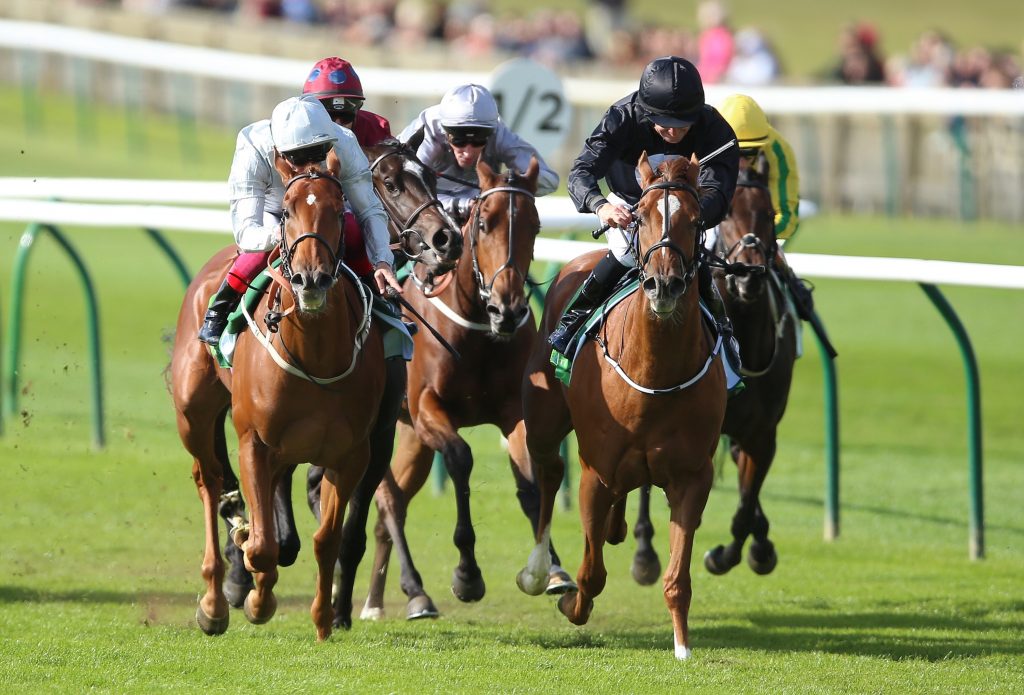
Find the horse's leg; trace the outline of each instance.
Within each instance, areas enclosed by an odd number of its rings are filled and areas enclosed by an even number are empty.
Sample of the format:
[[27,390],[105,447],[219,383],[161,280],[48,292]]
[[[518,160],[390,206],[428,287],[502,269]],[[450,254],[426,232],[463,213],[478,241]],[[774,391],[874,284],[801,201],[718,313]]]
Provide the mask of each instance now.
[[330,637],[334,621],[334,610],[332,604],[332,587],[335,568],[338,562],[342,541],[342,529],[345,507],[360,479],[365,474],[370,455],[369,441],[357,444],[343,459],[339,458],[327,465],[320,487],[320,525],[313,538],[313,546],[318,568],[316,593],[311,608],[311,616],[317,631],[318,642]]
[[[386,471],[375,495],[378,512],[378,520],[375,526],[376,551],[367,599],[361,614],[362,619],[378,619],[383,616],[383,599],[390,553],[394,545],[400,564],[400,587],[408,598],[407,620],[438,616],[438,611],[424,589],[421,576],[414,564],[404,532],[407,510],[407,494],[415,494],[427,480],[432,463],[434,451],[421,442],[410,424],[398,422],[398,446],[391,469]],[[395,477],[401,473],[401,485]]]
[[278,546],[274,524],[273,494],[276,482],[270,468],[271,463],[269,450],[254,431],[246,430],[239,436],[239,455],[242,489],[251,506],[251,518],[248,536],[242,544],[246,568],[253,572],[255,587],[248,594],[243,604],[244,615],[251,623],[262,624],[271,619],[276,610],[277,602],[272,590],[278,579]]
[[611,509],[616,500],[610,490],[602,484],[596,472],[587,466],[581,458],[581,475],[579,497],[580,515],[583,523],[585,538],[584,556],[577,574],[578,591],[571,591],[562,596],[559,602],[559,609],[573,624],[582,625],[588,621],[593,607],[593,599],[603,591],[607,576],[603,558],[603,551]]
[[653,546],[652,542],[654,531],[650,516],[650,507],[651,485],[645,485],[640,488],[638,493],[639,503],[638,513],[633,533],[637,544],[630,573],[638,584],[646,586],[654,584],[661,573],[661,566],[659,557]]
[[[453,540],[460,553],[459,561],[453,573],[451,586],[453,594],[462,602],[474,602],[483,598],[486,588],[475,554],[476,537],[471,516],[469,481],[473,466],[472,452],[468,444],[458,433],[457,428],[434,392],[428,389],[420,394],[420,408],[415,425],[416,433],[424,445],[442,454],[447,472],[452,481],[456,504],[457,517]],[[406,500],[411,500],[412,496],[402,483],[401,475],[396,471],[396,478],[406,495]]]
[[274,497],[274,510],[276,534],[279,546],[279,565],[285,567],[294,565],[301,546],[301,541],[295,523],[292,500],[292,479],[297,466],[292,466],[285,470],[275,488]]
[[686,479],[674,481],[666,490],[670,508],[670,556],[663,580],[664,596],[673,621],[675,655],[678,660],[690,657],[688,624],[688,614],[692,593],[691,578],[689,569],[691,560],[694,536],[697,529],[711,489],[713,477],[713,467],[710,457],[695,473],[688,475]]
[[[732,543],[725,545],[720,545],[708,551],[704,559],[705,567],[714,574],[724,574],[740,563],[746,538],[758,527],[757,514],[759,506],[759,494],[775,451],[775,437],[750,438],[743,445],[733,442],[731,453],[737,465],[738,473],[739,502],[731,524]],[[760,574],[767,574],[773,570],[777,560],[773,546],[767,538],[767,520],[764,520],[761,542],[757,544],[756,554],[749,559],[751,567]],[[753,545],[750,553],[756,553]]]
[[224,574],[224,563],[219,546],[217,510],[222,490],[222,474],[215,451],[214,440],[215,423],[224,421],[216,417],[208,419],[188,416],[179,410],[177,416],[179,432],[184,445],[194,458],[192,474],[204,511],[205,547],[201,573],[207,585],[206,593],[199,599],[196,616],[197,623],[207,635],[223,634],[229,625],[229,606],[222,589]]
[[554,378],[546,362],[547,346],[534,350],[523,381],[523,410],[527,449],[540,498],[535,534],[535,545],[530,554],[526,565],[517,575],[516,581],[519,588],[528,595],[538,595],[544,592],[549,582],[551,565],[550,533],[554,504],[564,476],[564,463],[559,452],[561,442],[571,429],[571,418],[559,384]]
[[[517,497],[524,513],[530,521],[533,533],[536,538],[540,513],[540,492],[535,480],[526,444],[525,424],[517,411],[512,428],[503,423],[502,431],[508,442],[508,449],[511,466],[517,489]],[[562,568],[560,559],[551,541],[550,550],[551,565],[548,575],[548,581],[544,591],[547,595],[559,595],[577,588],[570,575]]]
[[771,573],[777,565],[778,558],[773,543],[768,539],[769,523],[760,503],[760,492],[774,458],[776,447],[775,431],[773,429],[764,439],[750,455],[750,465],[754,471],[749,477],[749,488],[745,493],[741,486],[741,499],[745,496],[749,496],[753,511],[750,521],[750,532],[753,537],[747,556],[748,565],[757,573],[763,575]]
[[223,591],[230,605],[236,608],[241,607],[247,594],[254,586],[252,575],[245,567],[243,554],[240,547],[233,541],[233,532],[236,526],[248,524],[245,518],[245,504],[239,488],[239,482],[231,466],[227,446],[224,426],[228,409],[224,408],[220,415],[214,429],[214,443],[216,455],[222,466],[224,483],[218,507],[219,514],[224,520],[227,539],[224,546],[224,554],[229,563],[228,571],[223,584]]

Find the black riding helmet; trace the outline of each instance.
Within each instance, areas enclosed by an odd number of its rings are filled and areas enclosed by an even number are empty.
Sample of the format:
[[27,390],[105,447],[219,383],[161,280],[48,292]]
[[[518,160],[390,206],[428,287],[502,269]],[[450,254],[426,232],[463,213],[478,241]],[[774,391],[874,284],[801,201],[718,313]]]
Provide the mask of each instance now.
[[653,122],[661,126],[671,128],[685,127],[696,121],[705,103],[705,96],[701,79],[698,70],[690,61],[674,56],[669,56],[656,59],[648,64],[643,71],[639,84],[638,99],[640,106],[648,112]]

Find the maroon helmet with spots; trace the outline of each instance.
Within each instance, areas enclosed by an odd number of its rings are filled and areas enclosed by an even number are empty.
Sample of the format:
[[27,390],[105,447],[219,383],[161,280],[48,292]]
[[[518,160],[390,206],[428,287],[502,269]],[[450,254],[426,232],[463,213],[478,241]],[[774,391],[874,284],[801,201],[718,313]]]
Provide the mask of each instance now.
[[359,78],[351,64],[347,61],[337,57],[328,57],[317,62],[312,69],[303,87],[303,94],[311,94],[322,100],[331,97],[345,97],[364,98],[363,89]]

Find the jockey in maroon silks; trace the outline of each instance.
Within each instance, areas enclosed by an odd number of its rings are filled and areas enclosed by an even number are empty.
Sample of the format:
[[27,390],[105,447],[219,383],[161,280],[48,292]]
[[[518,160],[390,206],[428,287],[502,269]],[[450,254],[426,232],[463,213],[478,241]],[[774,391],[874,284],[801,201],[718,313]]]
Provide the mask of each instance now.
[[[386,118],[361,109],[364,99],[361,81],[349,62],[337,57],[330,57],[317,61],[303,85],[303,94],[312,96],[319,100],[335,123],[351,131],[360,147],[370,146],[391,137],[390,125]],[[237,241],[243,236],[251,238],[252,227],[260,229],[259,236],[274,220],[257,220],[260,215],[274,217],[273,203],[263,206],[259,191],[247,191],[245,182],[251,179],[255,169],[263,168],[259,157],[252,157],[252,126],[248,126],[239,135],[230,183],[235,180],[240,186],[232,186],[232,219]],[[270,250],[249,250],[254,244],[240,244],[240,253],[229,270],[226,279],[212,300],[199,335],[201,341],[215,346],[226,324],[228,316],[252,281],[267,266]],[[381,262],[392,260],[383,256],[371,262],[364,243],[363,232],[366,222],[366,210],[361,216],[346,208],[344,225],[346,264],[361,277],[373,274]],[[255,210],[244,211],[254,201],[263,208],[258,216]],[[354,203],[353,194],[346,190],[346,202]],[[361,184],[355,197],[362,198],[363,188]],[[261,238],[255,246],[266,247]]]

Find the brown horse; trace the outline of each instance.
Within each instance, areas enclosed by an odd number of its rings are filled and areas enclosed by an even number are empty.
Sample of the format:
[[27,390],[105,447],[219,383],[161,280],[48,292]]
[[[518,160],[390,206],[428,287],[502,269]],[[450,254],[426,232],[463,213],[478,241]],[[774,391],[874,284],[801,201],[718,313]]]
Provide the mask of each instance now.
[[[432,337],[421,330],[415,337],[415,354],[408,367],[408,406],[410,423],[400,423],[398,444],[391,472],[376,493],[380,515],[377,530],[377,550],[364,617],[373,618],[381,616],[388,558],[391,550],[390,530],[404,526],[407,504],[428,478],[435,450],[441,452],[455,491],[458,518],[453,539],[461,554],[451,582],[454,595],[462,601],[478,601],[485,594],[485,584],[475,557],[475,536],[471,517],[469,479],[473,464],[472,450],[458,432],[460,428],[482,424],[496,424],[507,439],[510,462],[523,512],[536,524],[538,499],[525,446],[520,394],[521,376],[536,330],[524,285],[540,223],[534,200],[539,166],[534,158],[524,174],[497,175],[483,160],[476,167],[482,191],[462,232],[467,240],[453,283],[432,297],[412,288],[424,284],[417,274],[407,286],[406,298],[462,357],[457,360]],[[402,588],[411,602],[429,600],[409,558],[402,558]],[[560,581],[571,581],[566,574]]]
[[524,592],[535,596],[543,590],[548,568],[550,526],[554,502],[564,471],[558,444],[575,427],[581,468],[579,503],[586,541],[584,557],[577,576],[579,588],[560,597],[559,608],[573,624],[587,623],[596,597],[603,590],[607,576],[602,553],[604,542],[619,543],[625,538],[624,508],[627,492],[647,483],[664,488],[671,508],[670,561],[663,580],[665,599],[673,619],[676,658],[689,657],[688,613],[691,595],[689,567],[694,533],[700,522],[712,482],[712,459],[725,409],[726,393],[724,374],[719,355],[721,342],[702,318],[695,281],[700,259],[699,209],[696,159],[667,161],[656,173],[643,153],[638,164],[643,193],[636,209],[638,220],[633,250],[640,278],[640,288],[609,311],[596,341],[585,342],[576,357],[569,387],[560,385],[548,360],[551,349],[544,337],[554,328],[565,304],[601,254],[596,251],[573,261],[562,270],[548,294],[542,333],[537,337],[524,379],[523,394],[528,447],[541,491],[541,509],[535,547],[516,581]]
[[[380,334],[370,320],[370,291],[346,277],[338,254],[342,240],[341,217],[344,201],[338,175],[339,163],[332,153],[325,173],[315,163],[297,168],[278,154],[274,164],[286,185],[280,244],[284,288],[272,307],[265,298],[250,319],[251,332],[239,336],[231,372],[215,367],[194,335],[210,296],[225,271],[230,251],[220,252],[199,272],[187,291],[179,317],[171,368],[172,390],[182,442],[194,458],[193,475],[204,509],[206,540],[202,573],[208,588],[199,601],[197,621],[206,634],[218,634],[227,630],[230,609],[222,587],[224,564],[219,547],[217,518],[223,474],[215,429],[223,424],[223,412],[230,405],[238,437],[242,490],[252,509],[251,524],[235,528],[234,539],[243,549],[245,567],[254,573],[255,586],[244,599],[244,614],[253,624],[269,621],[276,609],[275,587],[279,552],[272,501],[277,482],[297,464],[310,461],[327,469],[322,488],[320,527],[313,538],[318,567],[317,588],[311,611],[319,640],[327,639],[332,630],[331,582],[341,543],[344,507],[368,464],[370,435],[384,387],[384,360]],[[266,336],[259,327],[269,321],[277,328]]]
[[[433,171],[421,163],[416,156],[416,141],[404,144],[394,138],[364,148],[372,175],[374,188],[388,214],[392,248],[399,248],[429,281],[450,274],[462,253],[462,233],[444,211],[436,196],[436,177]],[[365,551],[366,538],[365,525],[374,492],[390,463],[394,437],[394,423],[401,398],[399,394],[393,403],[388,397],[382,404],[378,423],[371,435],[371,462],[366,474],[353,494],[344,526],[342,552],[334,597],[335,626],[351,627],[351,599],[353,577]],[[301,545],[292,509],[292,475],[282,476],[275,490],[274,507],[277,536],[280,548],[279,565],[288,567],[295,562]],[[230,465],[222,425],[216,428],[216,451],[224,469],[224,488],[219,509],[229,535],[236,524],[245,522],[245,506],[240,494],[238,481]],[[241,607],[254,581],[245,567],[241,551],[229,538],[224,550],[230,565],[224,583],[224,592],[232,606]],[[307,488],[310,505],[319,519],[320,500],[319,487],[324,470],[310,465]],[[405,366],[401,359],[387,360],[388,380],[404,395]],[[397,533],[395,543],[400,555],[406,554],[404,537]],[[211,360],[209,353],[195,354],[198,360]]]
[[[748,565],[758,574],[769,574],[777,564],[777,555],[768,535],[769,525],[758,496],[775,455],[777,430],[786,408],[796,354],[796,318],[786,307],[786,294],[776,268],[778,249],[774,233],[774,210],[768,185],[767,161],[761,156],[756,167],[742,169],[729,214],[720,226],[714,252],[728,262],[766,267],[767,273],[727,274],[717,269],[714,274],[741,348],[745,389],[729,399],[722,431],[731,439],[730,453],[738,468],[739,505],[731,523],[733,542],[710,549],[704,556],[705,567],[714,574],[723,574],[739,564],[747,537],[754,536],[747,558]],[[652,583],[659,563],[651,545],[653,530],[649,516],[649,486],[641,491],[640,510],[634,532],[639,545],[633,563],[633,576],[639,583]]]

